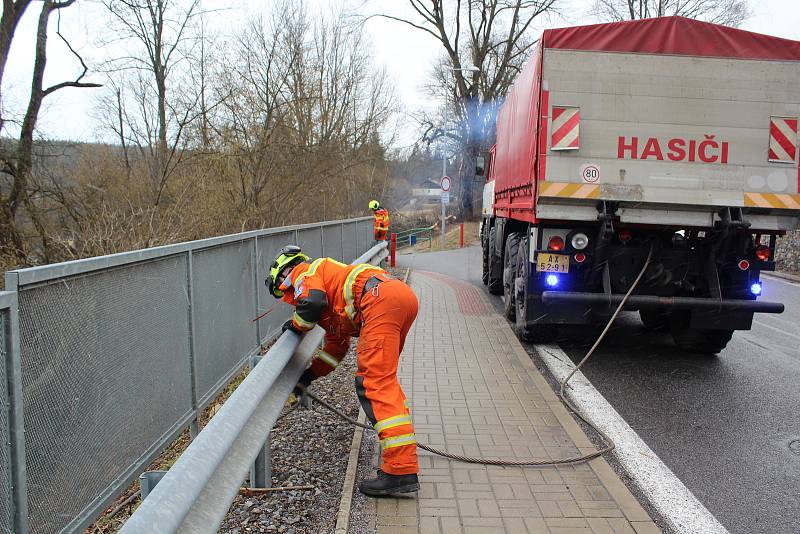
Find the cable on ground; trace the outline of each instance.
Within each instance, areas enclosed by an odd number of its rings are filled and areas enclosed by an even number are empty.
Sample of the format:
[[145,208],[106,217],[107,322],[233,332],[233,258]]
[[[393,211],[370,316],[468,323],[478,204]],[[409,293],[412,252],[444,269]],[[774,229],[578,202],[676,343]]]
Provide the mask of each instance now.
[[[614,450],[615,445],[612,439],[585,416],[566,398],[565,389],[569,381],[588,361],[604,338],[643,276],[651,260],[653,249],[652,243],[640,272],[620,302],[598,338],[580,362],[575,366],[567,377],[560,381],[558,395],[562,402],[579,418],[601,436],[606,445],[598,450],[584,455],[555,459],[521,459],[483,458],[454,454],[418,442],[417,447],[428,452],[444,457],[468,463],[488,465],[509,466],[541,466],[571,464],[592,460]],[[374,430],[371,425],[360,423],[298,384],[310,398],[349,423],[367,430]],[[405,277],[407,282],[408,270]]]

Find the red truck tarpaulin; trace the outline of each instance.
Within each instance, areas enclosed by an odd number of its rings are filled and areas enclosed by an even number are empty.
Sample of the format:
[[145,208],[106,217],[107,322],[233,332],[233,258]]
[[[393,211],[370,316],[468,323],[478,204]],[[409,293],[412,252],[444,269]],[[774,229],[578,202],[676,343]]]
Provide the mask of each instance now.
[[800,60],[800,42],[728,27],[677,16],[672,16],[630,21],[545,30],[542,39],[545,48],[636,53],[681,55],[765,60]]

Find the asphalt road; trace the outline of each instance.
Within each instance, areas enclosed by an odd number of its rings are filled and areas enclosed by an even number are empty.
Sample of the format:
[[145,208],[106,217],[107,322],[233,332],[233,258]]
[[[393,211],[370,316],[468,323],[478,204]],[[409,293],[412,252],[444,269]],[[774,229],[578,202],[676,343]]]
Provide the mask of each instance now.
[[[787,308],[783,315],[757,314],[752,330],[736,332],[726,351],[715,357],[699,357],[680,352],[667,334],[654,334],[643,329],[636,313],[623,313],[583,372],[587,377],[661,459],[732,534],[800,534],[800,284],[765,276],[763,299],[784,302]],[[399,256],[399,264],[417,269],[439,271],[480,285],[480,248],[472,247],[462,250]],[[599,333],[600,328],[573,327],[562,330],[558,342],[573,361],[579,361]]]

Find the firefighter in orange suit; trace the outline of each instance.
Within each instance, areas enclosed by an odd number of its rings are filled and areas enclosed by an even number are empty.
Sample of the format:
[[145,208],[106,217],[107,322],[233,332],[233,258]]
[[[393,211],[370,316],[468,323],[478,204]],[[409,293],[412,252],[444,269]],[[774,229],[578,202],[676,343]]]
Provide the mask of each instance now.
[[374,239],[377,241],[383,241],[387,238],[389,227],[389,214],[388,210],[380,206],[379,202],[376,199],[369,202],[369,207],[373,212],[375,220],[374,225]]
[[319,324],[325,331],[324,346],[299,381],[304,385],[331,372],[345,356],[352,336],[360,336],[357,347],[356,392],[364,411],[379,435],[382,451],[383,463],[375,478],[363,480],[359,486],[360,492],[373,496],[417,491],[419,487],[415,435],[405,396],[397,379],[397,367],[406,336],[418,313],[418,301],[411,288],[382,269],[368,264],[345,265],[330,258],[321,258],[311,261],[297,246],[288,245],[282,250],[271,267],[270,276],[266,281],[273,296],[295,306],[295,313],[283,327],[301,334]]

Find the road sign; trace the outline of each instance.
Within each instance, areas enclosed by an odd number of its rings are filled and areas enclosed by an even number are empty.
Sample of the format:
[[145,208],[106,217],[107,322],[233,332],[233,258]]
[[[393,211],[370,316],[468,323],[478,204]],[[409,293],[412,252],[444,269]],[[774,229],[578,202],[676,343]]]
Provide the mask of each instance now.
[[441,198],[443,204],[449,204],[450,202],[450,195],[449,191],[444,191]]
[[451,187],[451,180],[449,176],[443,176],[441,180],[441,188],[443,192],[449,192]]

